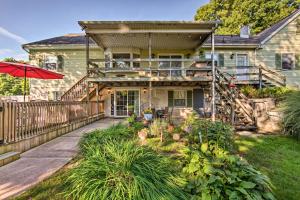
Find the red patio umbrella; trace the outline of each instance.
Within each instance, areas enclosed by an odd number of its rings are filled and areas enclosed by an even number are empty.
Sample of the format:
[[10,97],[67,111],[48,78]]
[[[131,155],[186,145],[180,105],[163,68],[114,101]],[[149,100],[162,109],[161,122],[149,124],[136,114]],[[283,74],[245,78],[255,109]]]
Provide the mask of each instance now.
[[0,73],[3,73],[8,74],[15,77],[23,77],[25,78],[24,85],[24,101],[25,103],[26,87],[26,78],[30,78],[47,79],[63,79],[63,77],[64,75],[50,71],[30,65],[26,64],[18,63],[4,62],[0,62]]

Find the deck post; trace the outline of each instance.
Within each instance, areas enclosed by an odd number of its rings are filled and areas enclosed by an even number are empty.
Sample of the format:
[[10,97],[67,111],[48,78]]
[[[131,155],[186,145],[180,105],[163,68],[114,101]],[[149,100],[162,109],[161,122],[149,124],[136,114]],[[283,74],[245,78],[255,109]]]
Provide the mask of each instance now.
[[97,82],[96,89],[96,97],[97,99],[96,98],[97,104],[97,115],[99,115],[99,82]]
[[[86,35],[86,62],[87,76],[89,76],[89,35]],[[87,110],[87,117],[88,117],[90,112],[89,101],[89,81],[86,81],[86,96],[87,108],[86,106]]]
[[259,68],[259,89],[262,89],[262,69],[260,65]]
[[[149,33],[148,42],[148,52],[149,62],[150,74],[150,78],[152,77],[152,37],[151,33]],[[152,108],[152,83],[150,79],[149,85],[149,107]]]
[[215,63],[214,58],[215,50],[214,31],[214,29],[211,35],[211,52],[212,68],[212,111],[211,118],[214,123],[215,119],[216,109],[215,100],[215,84],[216,80]]

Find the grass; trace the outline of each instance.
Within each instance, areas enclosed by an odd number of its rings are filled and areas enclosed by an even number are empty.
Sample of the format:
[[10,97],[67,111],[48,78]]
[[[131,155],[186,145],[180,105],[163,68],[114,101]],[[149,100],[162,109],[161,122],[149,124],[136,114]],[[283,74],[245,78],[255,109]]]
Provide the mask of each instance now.
[[275,195],[277,199],[286,200],[296,200],[300,199],[300,142],[288,137],[280,136],[264,136],[256,138],[248,137],[238,137],[235,141],[237,148],[239,153],[248,160],[248,162],[255,166],[259,170],[270,178],[274,188]]

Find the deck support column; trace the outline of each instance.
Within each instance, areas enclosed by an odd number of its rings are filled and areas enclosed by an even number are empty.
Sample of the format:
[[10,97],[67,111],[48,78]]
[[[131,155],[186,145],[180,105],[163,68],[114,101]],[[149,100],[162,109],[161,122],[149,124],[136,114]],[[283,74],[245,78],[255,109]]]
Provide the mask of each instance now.
[[97,99],[96,98],[97,104],[97,115],[99,115],[99,82],[97,82],[96,89],[96,97]]
[[[152,77],[152,37],[151,33],[149,33],[148,42],[148,54],[149,62],[150,74],[150,78]],[[149,107],[152,108],[152,83],[150,79],[149,85]]]
[[[89,35],[86,35],[86,63],[87,77],[89,77]],[[86,97],[87,107],[87,111],[88,115],[86,116],[89,116],[91,109],[89,103],[89,81],[86,81]]]
[[211,52],[212,68],[212,111],[211,118],[214,123],[215,119],[216,111],[215,96],[215,91],[216,73],[214,57],[215,53],[215,47],[214,34],[215,36],[214,29],[211,35]]

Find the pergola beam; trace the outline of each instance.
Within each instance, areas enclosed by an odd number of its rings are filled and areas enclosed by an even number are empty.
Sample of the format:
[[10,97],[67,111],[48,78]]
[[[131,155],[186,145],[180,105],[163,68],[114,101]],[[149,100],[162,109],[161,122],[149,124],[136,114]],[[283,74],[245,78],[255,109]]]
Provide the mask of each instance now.
[[131,34],[129,33],[136,34],[141,33],[143,34],[154,33],[177,34],[183,33],[188,34],[207,34],[211,33],[212,30],[210,29],[168,29],[170,30],[166,29],[161,30],[157,29],[151,29],[137,30],[131,29],[127,30],[117,29],[85,29],[86,33],[91,34]]

